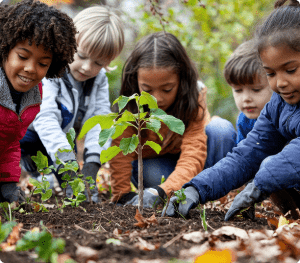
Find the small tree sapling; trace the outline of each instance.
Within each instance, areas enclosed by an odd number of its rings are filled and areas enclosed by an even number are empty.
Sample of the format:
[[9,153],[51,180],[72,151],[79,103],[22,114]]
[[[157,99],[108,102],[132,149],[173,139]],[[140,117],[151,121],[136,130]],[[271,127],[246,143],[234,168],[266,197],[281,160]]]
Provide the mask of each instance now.
[[[133,134],[131,138],[122,138],[119,146],[113,146],[101,152],[100,161],[102,164],[110,160],[121,152],[125,155],[134,152],[136,152],[138,156],[138,187],[139,197],[138,208],[141,214],[143,213],[143,173],[142,150],[145,145],[150,146],[158,155],[161,150],[161,146],[153,141],[146,141],[144,145],[142,145],[141,134],[141,130],[148,129],[156,133],[161,141],[163,138],[159,131],[161,127],[161,122],[165,123],[171,131],[175,132],[181,135],[184,133],[185,127],[183,122],[179,119],[167,114],[162,110],[158,108],[157,102],[155,97],[143,91],[142,90],[141,95],[135,94],[129,97],[121,96],[114,101],[113,104],[118,103],[119,109],[119,113],[112,113],[105,115],[98,115],[91,118],[85,122],[79,136],[79,140],[98,123],[101,127],[101,131],[99,137],[99,143],[102,147],[110,138],[114,139],[122,135],[125,130],[128,126],[132,126],[137,130],[137,134]],[[134,99],[137,105],[138,112],[134,114],[124,109],[127,103]],[[148,105],[149,111],[144,111],[144,105]]]

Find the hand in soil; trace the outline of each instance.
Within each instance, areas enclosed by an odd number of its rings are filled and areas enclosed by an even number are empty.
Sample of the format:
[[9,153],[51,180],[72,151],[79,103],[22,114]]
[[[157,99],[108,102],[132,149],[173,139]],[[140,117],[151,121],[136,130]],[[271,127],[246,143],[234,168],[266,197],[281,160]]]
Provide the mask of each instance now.
[[[189,212],[190,210],[196,206],[199,202],[199,193],[194,187],[190,186],[185,189],[184,194],[186,195],[186,199],[184,203],[182,202],[177,203],[178,197],[176,196],[172,197],[169,204],[167,208],[163,208],[168,210],[166,210],[166,215],[169,216],[175,216],[175,212],[176,213],[185,217]],[[162,215],[164,215],[164,211],[163,210]]]
[[[254,181],[253,181],[247,185],[244,190],[237,195],[234,200],[230,208],[226,214],[225,219],[225,221],[227,221],[243,209],[250,207],[254,207],[254,204],[264,200],[267,196],[264,194],[255,186]],[[255,211],[253,211],[253,217],[254,219],[254,215]]]
[[[144,190],[143,199],[143,207],[146,208],[153,208],[154,204],[156,206],[163,202],[162,201],[159,195],[157,190],[153,188],[148,188]],[[138,204],[138,196],[136,195],[129,201],[124,205],[130,205],[137,206]]]

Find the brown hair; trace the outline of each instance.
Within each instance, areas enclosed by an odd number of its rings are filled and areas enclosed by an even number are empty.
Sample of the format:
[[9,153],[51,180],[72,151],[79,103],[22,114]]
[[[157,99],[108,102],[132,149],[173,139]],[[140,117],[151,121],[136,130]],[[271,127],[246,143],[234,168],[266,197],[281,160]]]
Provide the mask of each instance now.
[[[125,64],[123,68],[122,82],[120,95],[130,96],[135,93],[140,94],[138,83],[138,68],[169,68],[174,70],[179,75],[180,83],[175,101],[166,112],[182,120],[187,127],[189,122],[195,120],[198,115],[200,106],[203,110],[202,119],[204,114],[204,108],[198,103],[199,93],[197,84],[198,76],[197,70],[194,64],[187,55],[186,51],[177,38],[172,34],[164,32],[158,32],[149,35],[140,40],[135,47]],[[137,110],[135,103],[129,103],[127,109],[135,114]]]
[[243,43],[235,50],[227,61],[225,65],[224,72],[224,76],[226,80],[229,85],[250,85],[254,84],[258,76],[263,76],[264,72],[262,67],[257,53],[256,43],[253,39]]

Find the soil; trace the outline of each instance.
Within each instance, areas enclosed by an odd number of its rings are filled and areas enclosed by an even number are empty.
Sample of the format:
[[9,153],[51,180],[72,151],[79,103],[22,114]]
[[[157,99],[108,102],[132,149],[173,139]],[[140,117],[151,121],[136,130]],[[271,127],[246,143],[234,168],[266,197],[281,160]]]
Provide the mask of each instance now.
[[[196,209],[191,210],[189,215],[186,219],[180,218],[170,218],[168,217],[160,218],[161,213],[159,211],[156,216],[160,224],[143,229],[133,225],[138,222],[135,219],[136,207],[130,206],[123,207],[112,204],[107,201],[100,204],[95,204],[91,205],[85,202],[82,206],[86,209],[86,213],[81,207],[74,208],[70,207],[64,208],[62,213],[55,208],[50,208],[48,213],[44,213],[22,214],[18,212],[13,212],[12,216],[19,222],[23,223],[23,227],[22,232],[26,232],[34,227],[39,227],[41,220],[55,238],[59,237],[65,239],[66,243],[65,252],[69,254],[73,259],[77,259],[75,253],[77,244],[86,247],[90,247],[98,251],[99,262],[134,262],[134,259],[170,259],[178,257],[180,250],[189,248],[193,246],[193,242],[180,239],[176,240],[167,247],[162,246],[168,242],[181,234],[196,231],[203,230],[200,217],[200,212]],[[206,209],[206,220],[209,225],[208,233],[223,226],[234,226],[245,230],[252,229],[270,229],[265,218],[258,218],[254,221],[247,219],[242,219],[236,218],[234,221],[226,222],[224,220],[225,213],[221,211],[215,211],[211,209]],[[35,262],[30,256],[30,252],[5,252],[0,254],[0,259],[4,262]],[[158,249],[151,251],[140,250],[135,247],[136,239],[130,235],[136,230],[139,236],[151,244],[159,245]],[[107,238],[118,238],[122,243],[119,247],[112,244],[106,244]],[[148,218],[153,214],[154,209],[144,209],[143,217]],[[233,240],[229,236],[224,239]],[[0,208],[0,213],[4,212]],[[116,235],[117,230],[120,234]]]

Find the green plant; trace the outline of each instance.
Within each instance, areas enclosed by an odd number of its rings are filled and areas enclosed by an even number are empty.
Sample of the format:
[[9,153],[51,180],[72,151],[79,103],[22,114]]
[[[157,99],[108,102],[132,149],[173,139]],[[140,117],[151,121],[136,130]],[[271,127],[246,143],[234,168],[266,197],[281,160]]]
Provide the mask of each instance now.
[[23,238],[18,241],[16,245],[16,251],[26,251],[34,248],[38,256],[38,260],[42,260],[46,262],[57,263],[58,253],[64,253],[65,242],[62,238],[54,239],[41,222],[41,227],[44,229],[41,232],[37,229],[32,230],[27,232],[23,237]]
[[165,178],[163,174],[161,178],[161,183],[162,185],[165,181]]
[[[95,116],[86,121],[79,136],[79,139],[83,137],[86,133],[96,125],[100,123],[101,129],[99,137],[99,143],[102,147],[110,138],[114,139],[120,136],[128,126],[132,126],[137,130],[137,134],[133,134],[131,138],[122,138],[119,146],[113,146],[101,152],[100,161],[102,164],[110,160],[121,152],[126,155],[135,151],[138,156],[138,185],[139,199],[138,208],[141,214],[143,211],[143,175],[142,150],[145,145],[149,146],[158,154],[161,150],[161,146],[153,141],[146,141],[144,145],[142,145],[141,138],[141,131],[145,129],[151,130],[157,134],[162,141],[163,139],[159,131],[161,126],[161,122],[165,123],[171,131],[178,133],[182,135],[185,129],[183,122],[173,116],[166,114],[163,110],[159,109],[155,97],[143,91],[142,90],[141,95],[134,94],[129,97],[121,96],[114,101],[112,105],[118,103],[119,113],[112,113],[105,115],[101,115]],[[134,114],[126,110],[122,111],[130,100],[135,100],[138,109],[138,113]],[[149,111],[144,110],[144,105],[148,105]]]
[[202,225],[205,231],[207,231],[207,225],[208,227],[206,220],[205,209],[204,205],[202,210],[201,208],[201,205],[199,204],[197,208],[198,208],[200,215]]
[[7,221],[13,221],[12,219],[11,204],[7,202],[2,202],[4,203],[0,203],[0,207],[3,209],[4,213],[5,214],[3,214]]
[[12,231],[13,227],[17,225],[17,222],[15,221],[6,222],[5,224],[2,224],[1,220],[0,222],[0,243],[2,243],[8,236],[11,231]]
[[186,204],[187,203],[186,198],[186,196],[184,192],[186,190],[183,188],[179,190],[178,190],[174,193],[177,198],[176,202],[177,200],[177,204],[178,203]]

